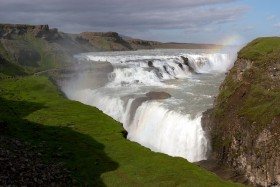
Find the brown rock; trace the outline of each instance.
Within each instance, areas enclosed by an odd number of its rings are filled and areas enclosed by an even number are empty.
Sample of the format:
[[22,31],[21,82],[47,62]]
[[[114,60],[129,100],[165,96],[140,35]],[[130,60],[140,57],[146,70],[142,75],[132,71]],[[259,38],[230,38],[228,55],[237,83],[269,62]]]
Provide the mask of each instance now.
[[164,92],[158,92],[152,91],[147,93],[146,92],[146,96],[151,100],[162,99],[167,99],[171,97],[172,96],[168,93]]

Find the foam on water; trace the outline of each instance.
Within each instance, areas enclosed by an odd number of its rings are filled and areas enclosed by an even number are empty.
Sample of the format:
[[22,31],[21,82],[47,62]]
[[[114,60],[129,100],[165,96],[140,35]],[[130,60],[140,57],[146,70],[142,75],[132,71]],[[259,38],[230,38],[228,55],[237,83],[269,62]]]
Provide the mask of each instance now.
[[[153,150],[153,151],[165,153],[172,156],[180,156],[192,162],[207,159],[207,152],[210,147],[204,132],[201,126],[201,113],[210,107],[213,101],[213,96],[217,91],[226,71],[231,67],[233,60],[231,54],[224,53],[210,54],[202,52],[191,52],[176,50],[171,51],[157,50],[151,51],[147,51],[103,53],[88,53],[76,55],[76,58],[93,63],[102,63],[102,61],[108,61],[113,65],[114,69],[108,76],[108,82],[104,87],[96,89],[90,89],[76,90],[70,87],[64,87],[63,89],[67,96],[71,99],[79,101],[89,105],[95,106],[115,119],[121,122],[128,133],[127,138]],[[149,100],[145,94],[150,91],[158,91],[170,93],[172,97],[164,100]],[[188,64],[185,63],[181,56],[188,57]],[[147,63],[152,60],[152,66]],[[196,72],[190,72],[191,68]]]

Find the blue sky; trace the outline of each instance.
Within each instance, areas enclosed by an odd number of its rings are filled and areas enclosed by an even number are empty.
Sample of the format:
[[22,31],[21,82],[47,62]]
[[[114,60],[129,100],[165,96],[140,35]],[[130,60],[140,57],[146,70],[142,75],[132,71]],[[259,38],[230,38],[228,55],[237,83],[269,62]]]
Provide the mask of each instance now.
[[272,36],[280,36],[280,10],[279,12],[280,5],[280,1],[276,0],[268,0],[270,1],[258,0],[255,1],[251,0],[247,0],[245,1],[241,1],[236,4],[240,6],[244,5],[248,7],[249,9],[247,13],[243,16],[244,18],[236,22],[236,26],[244,29],[238,29],[238,34],[239,34],[243,37],[245,41],[251,40],[257,37]]
[[0,23],[43,24],[49,24],[49,26],[57,28],[61,31],[73,33],[78,33],[84,31],[115,31],[131,37],[168,42],[207,43],[215,43],[238,44],[245,43],[257,37],[270,36],[280,36],[280,0],[173,0],[78,0],[19,0],[0,0]]

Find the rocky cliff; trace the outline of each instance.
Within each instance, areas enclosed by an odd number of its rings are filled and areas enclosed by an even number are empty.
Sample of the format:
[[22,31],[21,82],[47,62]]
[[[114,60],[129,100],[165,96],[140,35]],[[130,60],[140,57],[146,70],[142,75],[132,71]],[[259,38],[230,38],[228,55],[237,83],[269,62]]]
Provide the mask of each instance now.
[[133,49],[153,49],[157,46],[161,44],[162,44],[162,43],[154,41],[149,41],[138,39],[127,39],[126,41],[130,44]]
[[116,51],[133,50],[133,47],[125,40],[121,37],[120,37],[118,33],[114,32],[84,32],[80,34],[82,38],[86,40],[101,51]]
[[95,51],[98,50],[87,41],[80,39],[79,35],[69,34],[60,32],[56,29],[49,29],[49,25],[24,25],[0,24],[0,59],[1,77],[32,73],[48,69],[61,67],[73,63],[73,54],[90,51]]
[[127,40],[122,38],[117,32],[84,32],[80,34],[71,34],[60,32],[56,28],[50,29],[48,25],[34,25],[12,24],[0,24],[0,77],[11,76],[22,74],[31,73],[48,69],[66,66],[74,62],[73,55],[82,52],[105,51],[121,51],[126,50],[149,49],[155,48],[153,46],[160,43],[158,42],[154,42],[137,39],[131,39]]
[[58,30],[55,28],[50,30],[48,25],[31,25],[13,24],[1,24],[0,27],[0,38],[7,39],[14,39],[19,36],[29,33],[30,33],[36,37],[41,38],[43,38],[47,40],[54,40],[59,38]]
[[220,88],[220,92],[214,104],[214,108],[204,113],[202,121],[204,129],[207,131],[212,143],[212,156],[220,161],[221,164],[225,164],[244,174],[251,183],[255,186],[269,186],[280,185],[280,37],[274,37],[272,38],[260,38],[255,40],[250,43],[239,52],[238,58]]

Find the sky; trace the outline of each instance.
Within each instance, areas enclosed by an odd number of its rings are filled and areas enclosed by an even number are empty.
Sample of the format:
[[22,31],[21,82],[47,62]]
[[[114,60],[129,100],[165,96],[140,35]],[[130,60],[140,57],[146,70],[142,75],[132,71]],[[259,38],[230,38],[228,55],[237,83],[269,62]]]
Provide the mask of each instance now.
[[85,31],[99,32],[114,31],[126,36],[137,38],[166,42],[197,43],[206,43],[227,44],[231,45],[240,44],[244,44],[257,37],[274,36],[280,36],[280,0],[0,0],[0,23],[25,24],[47,24],[52,28],[57,28],[61,31],[71,33],[79,33]]

